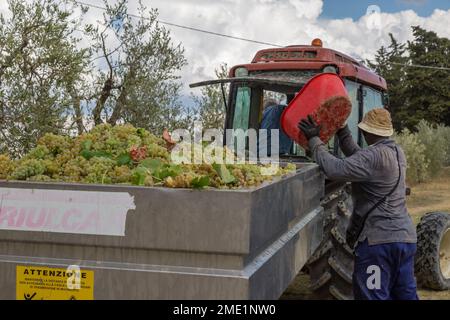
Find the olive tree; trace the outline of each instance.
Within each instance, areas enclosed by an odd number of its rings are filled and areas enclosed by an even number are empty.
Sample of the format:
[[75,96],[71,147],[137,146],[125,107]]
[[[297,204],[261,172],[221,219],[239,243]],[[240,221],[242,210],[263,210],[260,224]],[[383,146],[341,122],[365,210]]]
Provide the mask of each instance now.
[[80,39],[74,36],[78,23],[71,18],[74,9],[69,5],[61,7],[62,1],[36,0],[29,4],[19,0],[8,0],[10,13],[8,17],[0,15],[0,153],[7,152],[14,156],[19,156],[31,148],[39,137],[48,132],[57,133],[62,133],[71,125],[66,122],[74,112],[74,102],[72,93],[76,91],[88,63],[89,50],[77,47]]
[[105,2],[106,10],[100,25],[86,25],[86,32],[92,40],[92,46],[98,58],[97,63],[100,67],[97,74],[93,87],[96,92],[95,98],[90,102],[93,106],[91,112],[92,119],[95,124],[107,122],[113,125],[122,122],[127,122],[154,132],[161,132],[164,127],[172,128],[178,125],[185,115],[184,110],[178,101],[181,86],[177,73],[186,63],[182,46],[173,44],[169,31],[160,25],[157,20],[158,14],[156,9],[148,9],[140,3],[137,15],[129,15],[127,7],[127,1],[123,0],[112,6]]

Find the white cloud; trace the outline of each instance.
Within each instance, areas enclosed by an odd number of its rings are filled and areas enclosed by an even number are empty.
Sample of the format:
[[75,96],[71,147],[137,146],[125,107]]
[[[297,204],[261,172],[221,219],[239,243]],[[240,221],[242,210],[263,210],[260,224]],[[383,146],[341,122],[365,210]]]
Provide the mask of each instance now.
[[[381,27],[379,31],[371,28],[363,11],[359,19],[324,19],[320,17],[323,4],[321,0],[171,0],[143,0],[144,5],[158,8],[161,20],[240,37],[248,38],[281,45],[308,44],[314,37],[320,37],[326,46],[363,59],[372,58],[379,47],[389,43],[388,33],[392,33],[401,43],[412,38],[410,25],[420,25],[429,30],[435,31],[439,36],[450,37],[450,10],[435,10],[429,17],[420,17],[412,9],[394,13],[384,13],[381,7]],[[168,27],[171,31],[174,41],[183,43],[189,65],[182,70],[182,79],[186,84],[185,93],[189,92],[188,83],[214,78],[214,70],[221,62],[227,62],[229,66],[250,62],[257,50],[269,47],[172,27]],[[101,13],[98,9],[91,8],[87,18],[92,21],[98,18]],[[130,0],[129,8],[130,12],[137,12],[137,1]],[[102,0],[93,0],[89,2],[102,6]],[[0,2],[0,13],[5,7],[5,1]]]
[[[373,30],[368,23],[368,18],[363,11],[359,19],[320,19],[323,4],[321,0],[248,0],[244,1],[232,0],[213,1],[199,0],[190,1],[184,0],[167,1],[163,0],[154,0],[147,2],[160,9],[161,19],[213,31],[282,45],[307,44],[315,37],[321,37],[326,46],[363,59],[373,58],[376,51],[380,46],[389,44],[389,32],[402,42],[412,39],[411,25],[419,25],[436,32],[441,36],[450,37],[450,11],[436,10],[428,17],[419,17],[412,9],[395,13],[384,13],[381,7],[381,30]],[[257,51],[268,46],[248,43],[175,28],[171,28],[174,39],[182,42],[185,47],[189,66],[183,70],[183,80],[188,83],[214,77],[214,69],[222,62],[226,62],[231,66],[236,64],[249,62]]]

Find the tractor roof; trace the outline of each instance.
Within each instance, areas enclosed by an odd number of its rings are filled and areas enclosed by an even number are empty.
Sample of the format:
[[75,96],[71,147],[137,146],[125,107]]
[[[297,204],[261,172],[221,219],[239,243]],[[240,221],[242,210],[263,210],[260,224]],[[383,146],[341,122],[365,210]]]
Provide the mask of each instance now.
[[353,58],[335,50],[314,45],[293,45],[288,47],[267,49],[258,51],[250,64],[237,65],[230,70],[230,77],[234,77],[236,68],[246,68],[249,72],[256,71],[284,70],[288,71],[299,70],[321,70],[327,66],[334,66],[338,68],[338,73],[341,77],[355,80],[383,90],[387,89],[386,81],[381,77]]

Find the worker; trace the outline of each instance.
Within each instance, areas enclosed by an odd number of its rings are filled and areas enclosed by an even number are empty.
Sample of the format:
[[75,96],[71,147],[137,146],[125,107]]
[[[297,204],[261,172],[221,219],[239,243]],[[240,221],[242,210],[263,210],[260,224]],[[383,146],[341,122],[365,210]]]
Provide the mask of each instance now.
[[279,130],[279,137],[278,154],[281,155],[285,154],[289,154],[292,148],[293,144],[293,140],[288,137],[284,132],[281,127],[281,116],[288,103],[295,97],[291,94],[287,96],[287,104],[282,104],[278,103],[276,99],[269,99],[264,103],[264,107],[263,114],[261,122],[260,129],[267,129],[267,135],[264,139],[260,137],[258,148],[260,156],[271,156],[272,151],[271,148],[271,129]]
[[414,272],[414,260],[417,238],[415,229],[406,207],[406,188],[405,183],[406,159],[401,147],[392,140],[393,130],[390,114],[385,108],[377,108],[368,112],[358,126],[369,146],[361,149],[353,140],[348,126],[344,125],[337,133],[340,147],[346,158],[340,159],[329,153],[325,145],[319,138],[321,128],[311,116],[301,121],[298,126],[308,140],[309,147],[314,159],[329,179],[352,182],[352,194],[354,207],[346,234],[347,244],[353,249],[356,243],[354,254],[353,290],[355,299],[366,300],[418,300]]

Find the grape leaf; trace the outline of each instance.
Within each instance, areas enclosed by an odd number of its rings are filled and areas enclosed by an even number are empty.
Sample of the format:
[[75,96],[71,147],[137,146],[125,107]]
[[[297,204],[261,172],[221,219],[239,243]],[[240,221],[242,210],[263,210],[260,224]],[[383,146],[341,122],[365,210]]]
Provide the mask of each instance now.
[[141,138],[143,137],[145,133],[145,129],[141,128],[137,128],[136,131],[137,135],[141,137]]
[[191,186],[196,189],[201,189],[209,185],[210,180],[208,176],[203,176],[201,177],[195,177],[191,182]]
[[93,156],[93,152],[90,151],[86,149],[85,149],[83,150],[82,150],[80,154],[87,160],[91,159]]
[[92,142],[93,144],[92,140],[88,140],[90,139],[83,141],[81,145],[82,149],[85,150],[90,150],[92,146]]
[[119,166],[123,165],[127,165],[131,163],[131,157],[128,153],[124,153],[117,157],[117,163]]
[[149,169],[152,174],[159,170],[161,168],[162,164],[161,160],[157,159],[147,158],[142,161],[141,160],[140,166],[147,167],[145,168]]
[[132,180],[132,184],[136,185],[140,185],[140,186],[144,185],[146,177],[147,177],[148,169],[144,167],[140,166],[138,167],[132,171],[132,175],[131,180]]
[[217,173],[221,179],[223,183],[227,184],[231,183],[235,181],[235,178],[226,167],[225,164],[218,164],[214,163],[212,166]]
[[92,151],[88,149],[83,149],[80,153],[80,155],[84,157],[87,160],[89,160],[94,157],[99,157],[112,158],[112,154],[104,151]]
[[161,180],[166,178],[167,177],[174,177],[180,174],[181,172],[181,167],[177,165],[164,165],[161,169],[156,171],[154,174],[157,178],[161,179]]

